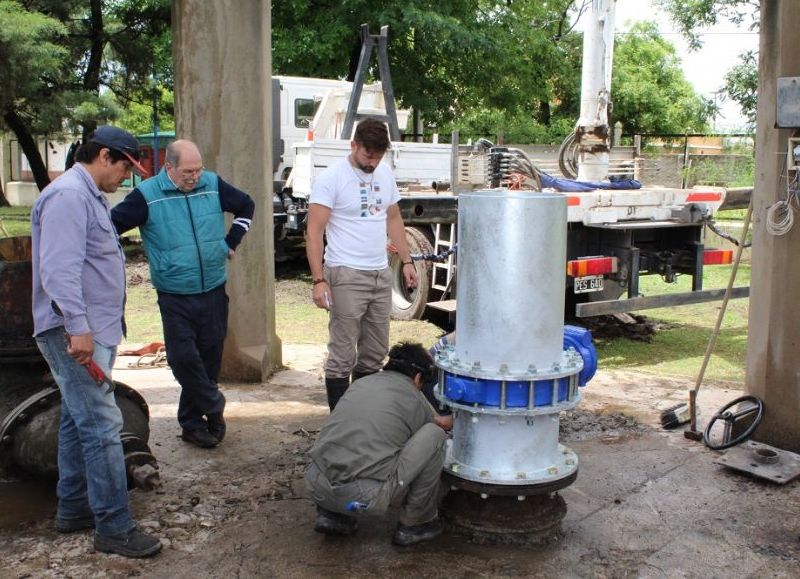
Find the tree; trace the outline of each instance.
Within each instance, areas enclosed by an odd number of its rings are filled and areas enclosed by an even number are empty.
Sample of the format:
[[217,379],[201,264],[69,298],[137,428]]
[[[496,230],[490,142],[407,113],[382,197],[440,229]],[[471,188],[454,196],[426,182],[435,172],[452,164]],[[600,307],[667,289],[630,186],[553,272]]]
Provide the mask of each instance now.
[[0,67],[3,71],[4,80],[0,85],[0,111],[6,124],[16,135],[20,144],[28,159],[40,190],[48,182],[46,169],[37,148],[35,140],[27,127],[31,120],[27,103],[41,94],[45,99],[52,98],[52,79],[58,77],[66,50],[60,45],[66,34],[66,28],[55,19],[42,14],[28,12],[14,0],[0,0]]
[[655,24],[648,22],[635,24],[627,35],[618,36],[615,44],[614,63],[611,94],[613,106],[612,119],[621,121],[627,132],[648,133],[682,133],[686,131],[701,132],[708,129],[708,121],[713,112],[713,103],[697,94],[684,76],[674,46],[659,35]]
[[551,114],[545,109],[555,102],[553,93],[556,81],[569,67],[561,42],[570,37],[572,18],[589,4],[589,0],[554,0],[546,3],[508,0],[405,0],[350,0],[346,2],[335,0],[285,0],[273,5],[273,66],[276,73],[344,79],[352,70],[358,54],[360,24],[367,22],[373,31],[388,23],[390,32],[390,62],[396,96],[403,106],[421,111],[427,121],[441,126],[476,108],[511,109],[535,116],[541,112],[544,123],[549,123]]
[[692,48],[696,49],[702,46],[702,41],[697,31],[704,28],[723,22],[729,21],[735,24],[749,23],[751,31],[757,29],[760,10],[760,0],[657,0],[658,4],[668,13],[681,32],[685,35]]
[[[729,21],[735,24],[747,24],[750,30],[757,30],[759,26],[760,12],[760,0],[658,0],[660,5],[667,11],[680,30],[687,38],[692,48],[698,48],[703,44],[697,30],[722,22]],[[739,55],[739,62],[726,73],[723,95],[737,103],[750,124],[755,124],[758,78],[757,53],[749,50]]]
[[[34,134],[60,133],[81,126],[84,137],[100,123],[112,120],[122,112],[116,101],[125,105],[150,98],[150,78],[157,74],[167,83],[171,82],[171,60],[169,46],[170,1],[165,0],[28,0],[23,3],[15,0],[1,0],[3,9],[0,27],[4,36],[15,34],[14,41],[0,43],[0,57],[26,65],[9,69],[11,92],[0,101],[0,111],[7,126],[14,132],[31,167],[40,190],[50,181],[35,142]],[[113,92],[116,98],[111,98],[107,91]]]
[[757,54],[753,51],[747,51],[740,55],[740,62],[729,70],[725,76],[724,93],[739,105],[750,126],[754,126],[756,122],[757,98],[758,77]]

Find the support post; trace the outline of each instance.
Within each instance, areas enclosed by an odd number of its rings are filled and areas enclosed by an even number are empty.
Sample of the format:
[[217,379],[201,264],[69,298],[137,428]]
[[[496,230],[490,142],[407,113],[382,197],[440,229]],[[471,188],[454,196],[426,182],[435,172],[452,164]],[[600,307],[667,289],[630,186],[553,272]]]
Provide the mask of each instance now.
[[797,306],[797,293],[794,289],[800,284],[800,226],[797,221],[787,235],[777,237],[769,234],[765,228],[767,208],[786,195],[785,166],[787,141],[792,130],[775,128],[778,77],[800,76],[800,54],[797,50],[797,31],[800,26],[800,12],[793,0],[776,0],[761,3],[756,155],[756,176],[753,197],[753,231],[751,293],[745,391],[760,398],[765,402],[765,418],[753,437],[757,440],[792,452],[800,452],[800,383],[797,378],[800,373],[800,310]]
[[275,332],[275,299],[271,156],[271,28],[269,0],[175,0],[172,5],[173,52],[175,84],[176,135],[196,142],[203,156],[205,166],[217,172],[227,181],[251,195],[257,205],[251,229],[229,265],[227,291],[231,301],[222,373],[225,380],[264,382],[281,363],[281,343]]

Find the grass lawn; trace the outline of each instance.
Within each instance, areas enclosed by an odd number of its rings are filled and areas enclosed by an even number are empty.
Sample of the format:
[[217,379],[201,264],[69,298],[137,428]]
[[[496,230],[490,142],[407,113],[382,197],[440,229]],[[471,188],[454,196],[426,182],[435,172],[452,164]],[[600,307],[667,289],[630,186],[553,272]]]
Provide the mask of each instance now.
[[[599,367],[606,369],[628,369],[668,376],[695,377],[700,369],[707,345],[718,316],[722,301],[643,311],[650,321],[663,323],[665,327],[657,331],[651,343],[644,343],[623,338],[611,340],[597,340]],[[730,300],[717,342],[706,372],[706,379],[743,382],[747,339],[748,299]],[[644,295],[654,295],[659,293],[690,291],[691,278],[685,276],[672,286],[667,286],[651,276],[642,279],[641,290]],[[717,266],[705,268],[704,289],[725,288],[733,266]],[[749,286],[751,266],[743,264],[739,268],[735,286]]]
[[[284,343],[301,344],[327,344],[327,328],[328,316],[326,312],[316,307],[311,301],[311,278],[304,263],[278,265],[276,277],[276,332]],[[126,318],[128,326],[128,343],[143,343],[163,340],[160,316],[156,301],[155,291],[149,283],[142,283],[137,285],[129,285],[126,312]],[[391,321],[390,326],[390,344],[403,340],[418,341],[427,346],[431,345],[445,332],[434,324],[424,321]]]
[[[30,207],[0,207],[0,219],[4,228],[7,232],[9,236],[25,236],[30,235],[31,230],[30,219]],[[0,232],[0,236],[3,236],[2,232]]]

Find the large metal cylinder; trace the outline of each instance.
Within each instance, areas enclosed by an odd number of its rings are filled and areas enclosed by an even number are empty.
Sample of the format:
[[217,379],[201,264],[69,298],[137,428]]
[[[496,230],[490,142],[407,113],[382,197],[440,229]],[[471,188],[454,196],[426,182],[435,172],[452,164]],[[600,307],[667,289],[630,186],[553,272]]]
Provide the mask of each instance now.
[[460,194],[459,199],[458,307],[456,315],[458,334],[455,351],[460,360],[470,366],[477,363],[485,370],[500,370],[504,365],[509,373],[527,372],[531,365],[543,370],[559,362],[562,354],[567,210],[565,196],[528,191],[491,190]]
[[578,456],[558,442],[560,412],[574,407],[580,399],[579,389],[591,376],[581,375],[584,365],[593,372],[594,362],[590,334],[579,328],[572,329],[566,339],[563,326],[566,248],[566,199],[563,195],[526,191],[491,190],[460,194],[459,207],[457,344],[440,352],[436,360],[440,373],[438,396],[454,413],[453,435],[447,453],[445,472],[460,488],[486,495],[524,495],[544,493],[569,485],[577,476]]

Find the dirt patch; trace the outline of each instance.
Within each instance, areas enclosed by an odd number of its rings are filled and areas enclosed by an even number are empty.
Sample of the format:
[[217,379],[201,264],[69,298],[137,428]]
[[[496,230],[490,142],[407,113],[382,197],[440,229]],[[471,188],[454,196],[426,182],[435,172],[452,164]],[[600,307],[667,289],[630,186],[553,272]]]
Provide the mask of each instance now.
[[608,340],[621,338],[650,343],[657,332],[661,330],[671,329],[672,325],[661,321],[655,321],[647,318],[646,316],[632,313],[619,314],[599,316],[571,321],[575,324],[590,330],[594,339]]
[[126,267],[127,287],[135,287],[144,284],[151,284],[150,272],[148,264],[146,260],[142,258],[138,258],[135,260],[127,260]]
[[561,414],[559,425],[559,439],[565,442],[612,436],[617,437],[646,430],[648,427],[641,425],[634,417],[619,413],[609,413],[597,412],[575,409]]

